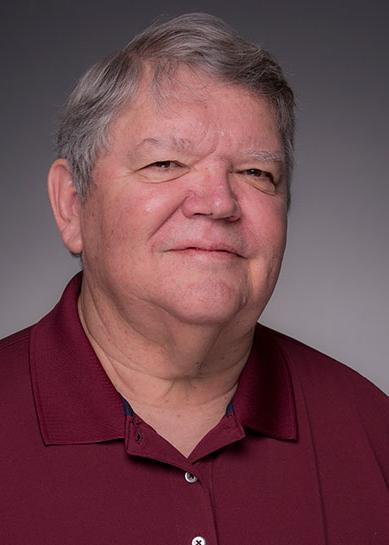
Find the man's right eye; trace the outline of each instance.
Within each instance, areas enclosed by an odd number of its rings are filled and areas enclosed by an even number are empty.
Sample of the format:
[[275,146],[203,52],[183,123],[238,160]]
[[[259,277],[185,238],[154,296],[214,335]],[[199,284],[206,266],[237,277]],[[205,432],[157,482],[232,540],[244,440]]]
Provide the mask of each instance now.
[[139,173],[145,181],[152,183],[157,183],[167,181],[171,181],[181,177],[183,175],[188,171],[187,167],[177,161],[173,160],[164,160],[162,161],[156,161],[152,163],[146,165],[139,170]]
[[152,167],[159,169],[168,169],[177,167],[182,165],[180,165],[175,161],[170,160],[167,160],[163,161],[157,161],[146,166],[145,168],[154,168]]

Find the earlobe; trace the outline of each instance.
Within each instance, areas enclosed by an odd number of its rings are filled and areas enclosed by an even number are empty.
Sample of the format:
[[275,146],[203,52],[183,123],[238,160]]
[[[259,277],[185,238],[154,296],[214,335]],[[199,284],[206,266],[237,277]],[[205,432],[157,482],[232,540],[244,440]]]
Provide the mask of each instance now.
[[82,250],[81,224],[80,221],[81,201],[74,185],[72,175],[68,162],[63,159],[57,159],[51,166],[48,175],[48,192],[51,205],[55,219],[63,241],[68,250],[74,254],[80,254]]

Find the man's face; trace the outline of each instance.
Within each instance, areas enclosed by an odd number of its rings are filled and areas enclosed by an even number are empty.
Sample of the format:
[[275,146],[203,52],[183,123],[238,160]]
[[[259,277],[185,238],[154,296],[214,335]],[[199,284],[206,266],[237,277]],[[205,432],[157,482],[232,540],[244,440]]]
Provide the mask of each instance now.
[[100,157],[93,172],[94,185],[82,210],[81,219],[84,271],[89,284],[130,321],[133,313],[157,311],[156,317],[171,316],[182,322],[201,324],[225,324],[233,320],[255,322],[271,294],[278,276],[286,238],[286,184],[282,175],[281,144],[273,112],[267,101],[254,96],[241,87],[222,83],[202,73],[179,69],[173,82],[165,85],[162,96],[157,101],[146,79],[136,99],[113,123],[110,130],[109,151]]

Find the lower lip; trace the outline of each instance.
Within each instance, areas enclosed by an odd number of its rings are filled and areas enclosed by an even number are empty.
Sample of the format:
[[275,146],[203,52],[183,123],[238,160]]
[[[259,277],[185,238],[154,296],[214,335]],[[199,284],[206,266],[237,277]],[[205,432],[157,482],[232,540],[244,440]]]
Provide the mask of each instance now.
[[227,251],[217,250],[207,250],[195,248],[187,248],[189,249],[175,250],[173,251],[178,254],[189,257],[199,258],[205,260],[209,259],[212,260],[220,260],[224,261],[238,258],[241,257],[236,254]]

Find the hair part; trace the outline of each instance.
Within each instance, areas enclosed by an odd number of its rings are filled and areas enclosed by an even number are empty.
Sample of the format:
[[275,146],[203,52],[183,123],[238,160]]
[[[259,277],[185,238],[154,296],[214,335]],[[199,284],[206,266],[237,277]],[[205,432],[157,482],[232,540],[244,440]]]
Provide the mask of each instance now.
[[293,155],[295,122],[293,93],[286,81],[279,65],[267,51],[246,41],[220,18],[204,13],[192,13],[182,15],[163,23],[156,22],[132,39],[126,47],[91,67],[80,80],[69,97],[62,115],[57,136],[57,155],[69,162],[75,186],[81,198],[85,199],[93,183],[92,172],[98,157],[105,150],[109,149],[109,127],[125,105],[131,104],[137,93],[147,64],[153,68],[152,86],[157,92],[166,78],[172,79],[178,67],[184,65],[196,70],[201,70],[220,80],[244,87],[259,97],[265,97],[274,108],[285,159],[285,177],[289,187],[293,166]]

